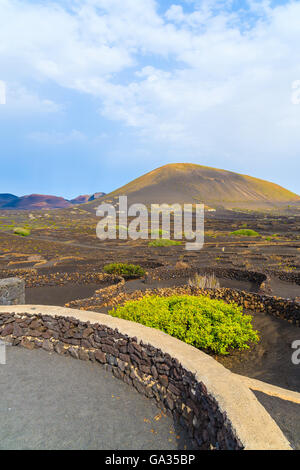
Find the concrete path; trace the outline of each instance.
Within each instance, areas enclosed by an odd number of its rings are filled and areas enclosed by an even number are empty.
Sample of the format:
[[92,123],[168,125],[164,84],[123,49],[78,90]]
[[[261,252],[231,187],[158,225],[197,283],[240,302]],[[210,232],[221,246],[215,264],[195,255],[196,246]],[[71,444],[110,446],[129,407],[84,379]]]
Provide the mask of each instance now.
[[164,416],[153,402],[142,396],[135,390],[114,377],[99,365],[53,354],[38,349],[31,351],[16,347],[7,347],[7,365],[0,365],[0,449],[58,449],[153,450],[190,449],[188,441],[181,430],[175,428],[172,419]]

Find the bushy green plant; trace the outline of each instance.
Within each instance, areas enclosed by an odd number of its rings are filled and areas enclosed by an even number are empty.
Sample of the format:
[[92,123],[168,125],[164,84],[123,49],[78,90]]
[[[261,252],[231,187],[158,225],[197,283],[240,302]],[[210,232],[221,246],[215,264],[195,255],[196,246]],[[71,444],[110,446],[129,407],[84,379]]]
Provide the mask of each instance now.
[[105,273],[109,274],[113,274],[120,275],[127,279],[139,278],[145,276],[146,272],[141,266],[132,264],[120,263],[113,263],[106,265],[103,269]]
[[161,330],[168,334],[197,348],[210,351],[222,355],[228,354],[230,349],[249,349],[249,343],[256,343],[259,339],[258,333],[254,331],[251,323],[252,317],[243,313],[242,308],[234,304],[227,304],[223,301],[210,299],[209,297],[184,295],[171,297],[146,296],[140,300],[129,301],[109,312],[110,315],[143,324],[143,325]]
[[178,241],[166,239],[157,239],[149,242],[148,246],[151,247],[163,247],[180,245],[183,243],[180,241]]
[[30,231],[30,230],[26,228],[16,227],[14,229],[14,233],[21,236],[26,237],[24,236],[29,236],[31,232]]
[[239,229],[241,230],[237,230],[233,232],[232,231],[230,235],[238,236],[255,237],[260,237],[260,234],[257,232],[251,229]]

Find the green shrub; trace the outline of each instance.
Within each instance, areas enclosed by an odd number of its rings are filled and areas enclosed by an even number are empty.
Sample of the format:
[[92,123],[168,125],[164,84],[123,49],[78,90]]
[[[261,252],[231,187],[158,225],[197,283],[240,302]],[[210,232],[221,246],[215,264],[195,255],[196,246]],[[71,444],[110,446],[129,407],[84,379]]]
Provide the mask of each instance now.
[[166,239],[157,239],[149,242],[148,246],[151,247],[163,247],[180,245],[183,243],[180,241],[178,241]]
[[164,230],[160,229],[154,229],[149,231],[150,235],[157,235],[161,236],[167,234],[168,232]]
[[268,241],[270,241],[275,239],[279,239],[280,237],[280,235],[278,234],[274,234],[272,235],[271,235],[267,237],[264,238]]
[[145,276],[146,272],[141,266],[137,265],[122,263],[113,263],[106,265],[103,269],[105,273],[109,274],[113,274],[120,275],[127,279],[139,278]]
[[233,232],[232,231],[230,235],[238,236],[255,237],[260,237],[260,234],[257,232],[251,229],[239,229],[241,230],[237,230]]
[[14,233],[21,236],[26,237],[24,236],[29,236],[31,232],[30,231],[30,230],[26,228],[17,227],[15,228],[14,229]]
[[183,295],[170,297],[146,296],[140,300],[130,301],[110,311],[110,315],[143,324],[143,325],[161,330],[168,334],[197,348],[211,351],[215,353],[224,355],[228,353],[230,349],[249,349],[249,343],[256,343],[259,339],[257,332],[253,330],[251,322],[252,317],[243,313],[242,308],[234,304],[227,304],[223,301],[210,299],[209,297]]

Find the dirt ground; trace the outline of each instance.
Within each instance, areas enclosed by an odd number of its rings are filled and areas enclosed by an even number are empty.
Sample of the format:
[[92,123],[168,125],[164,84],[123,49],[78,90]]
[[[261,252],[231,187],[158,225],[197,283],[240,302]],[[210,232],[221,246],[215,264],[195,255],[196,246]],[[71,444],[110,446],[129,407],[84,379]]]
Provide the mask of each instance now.
[[246,312],[253,316],[252,326],[259,332],[260,340],[258,344],[245,351],[236,351],[232,352],[227,356],[214,357],[227,368],[236,373],[260,380],[284,388],[300,392],[300,370],[299,365],[292,364],[292,355],[294,351],[291,347],[292,342],[300,339],[300,335],[299,328],[285,321],[263,313]]
[[[186,251],[184,245],[162,248],[148,247],[148,240],[118,240],[100,241],[96,236],[96,226],[99,219],[89,212],[78,208],[74,211],[54,210],[48,212],[36,211],[32,214],[25,211],[0,211],[0,269],[38,268],[52,268],[58,269],[75,266],[79,271],[89,264],[98,268],[111,261],[131,261],[144,266],[174,265],[178,260],[201,266],[218,266],[259,271],[272,270],[290,276],[300,273],[300,216],[279,216],[254,213],[237,213],[230,211],[219,213],[205,214],[205,247],[199,251]],[[238,229],[251,229],[259,233],[260,237],[238,237],[231,234]],[[13,234],[13,226],[27,226],[31,231],[30,237],[22,237]]]

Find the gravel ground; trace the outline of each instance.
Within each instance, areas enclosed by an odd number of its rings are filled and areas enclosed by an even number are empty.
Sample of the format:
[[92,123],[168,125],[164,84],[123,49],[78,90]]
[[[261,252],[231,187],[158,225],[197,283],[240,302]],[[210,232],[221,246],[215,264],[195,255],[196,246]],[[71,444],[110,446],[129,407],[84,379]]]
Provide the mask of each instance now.
[[135,390],[114,377],[99,365],[53,354],[40,350],[31,351],[16,347],[7,347],[7,365],[0,365],[0,449],[94,449],[117,450],[165,450],[190,448],[189,442],[183,431],[175,426],[171,418],[164,417],[152,401],[140,395]]

